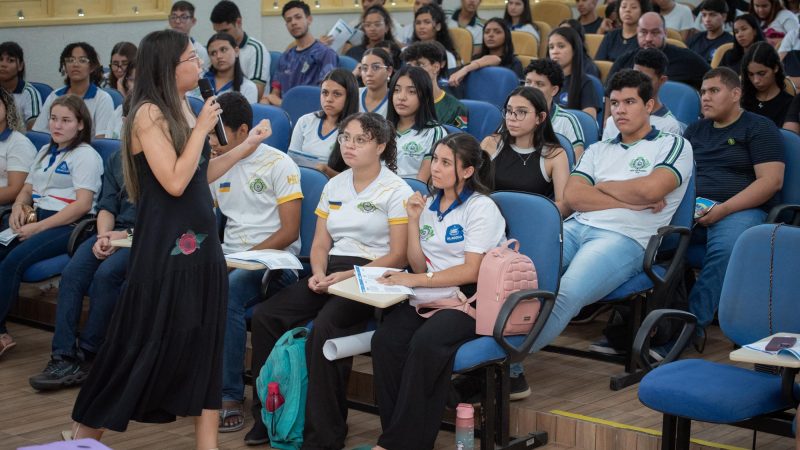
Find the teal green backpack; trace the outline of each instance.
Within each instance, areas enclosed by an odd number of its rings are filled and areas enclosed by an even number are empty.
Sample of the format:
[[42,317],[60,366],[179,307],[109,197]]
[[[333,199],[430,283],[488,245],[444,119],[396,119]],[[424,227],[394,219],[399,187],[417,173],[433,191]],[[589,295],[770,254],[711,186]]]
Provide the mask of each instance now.
[[[308,378],[305,356],[305,347],[309,329],[302,327],[298,327],[284,333],[273,348],[257,379],[257,392],[263,406],[261,411],[262,419],[267,428],[271,447],[286,450],[299,450],[303,441],[304,418]],[[268,386],[271,382],[277,383],[282,397],[282,404],[275,401],[275,396],[269,399]]]

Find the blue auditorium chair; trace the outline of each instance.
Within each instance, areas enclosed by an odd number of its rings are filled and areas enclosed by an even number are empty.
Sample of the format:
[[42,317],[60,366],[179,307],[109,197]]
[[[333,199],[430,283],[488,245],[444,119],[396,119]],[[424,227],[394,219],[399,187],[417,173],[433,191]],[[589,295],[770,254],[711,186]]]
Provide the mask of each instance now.
[[199,115],[200,111],[201,111],[203,106],[204,106],[204,101],[201,99],[193,96],[189,96],[187,95],[186,97],[189,103],[192,110],[196,116]]
[[467,127],[467,132],[473,136],[480,142],[487,136],[496,132],[503,119],[500,109],[492,104],[482,101],[465,99],[461,101],[468,110],[469,114],[469,121]]
[[113,103],[115,109],[120,106],[121,106],[124,101],[124,97],[117,89],[108,87],[101,88],[110,95],[112,99]]
[[[465,93],[464,98],[471,100],[477,100],[487,102],[499,108],[504,107],[507,96],[516,88],[520,86],[520,81],[516,74],[510,69],[503,67],[485,67],[468,74],[464,82]],[[470,113],[470,121],[472,121],[472,117]]]
[[413,191],[418,192],[424,195],[429,195],[430,193],[427,185],[423,182],[415,178],[403,178],[406,183],[411,187]]
[[321,110],[320,97],[321,88],[317,86],[296,86],[282,93],[282,99],[281,108],[285,110],[290,116],[293,126],[297,123],[298,119],[304,115],[310,113]]
[[448,134],[454,134],[458,133],[465,132],[465,131],[455,126],[446,124],[441,125],[446,129]]
[[45,83],[39,82],[28,82],[35,88],[36,88],[40,95],[43,103],[50,94],[54,89],[49,85]]
[[659,99],[672,113],[679,121],[688,126],[698,120],[700,115],[700,97],[698,92],[692,87],[683,83],[672,81],[668,81],[659,89]]
[[556,133],[556,137],[558,138],[560,144],[565,151],[568,159],[570,172],[575,167],[576,161],[574,150],[572,145],[566,137],[562,134]]
[[358,65],[359,65],[359,61],[358,61],[351,57],[344,55],[338,55],[338,63],[336,67],[345,69],[350,72],[353,72]]
[[578,120],[584,136],[584,148],[588,148],[592,144],[598,142],[600,135],[598,126],[598,122],[587,113],[581,110],[564,109],[576,116]]
[[602,129],[603,123],[605,100],[605,89],[603,84],[601,80],[593,75],[587,74],[586,76],[590,79],[595,89],[598,99],[599,105],[600,105],[597,111],[596,118],[595,122],[597,123],[598,129]]
[[26,131],[25,134],[27,138],[31,141],[38,152],[42,147],[51,143],[51,138],[50,134],[44,132],[30,131]]
[[[279,60],[282,55],[282,52],[276,51],[269,51],[270,57],[270,66],[269,71],[271,80],[274,80],[275,75],[277,71],[278,65]],[[271,88],[270,86],[266,86],[265,89],[266,92],[269,92]]]
[[287,112],[281,108],[274,106],[255,103],[251,105],[253,113],[253,120],[251,126],[254,127],[263,119],[268,119],[270,122],[272,133],[264,142],[269,145],[284,152],[288,151],[289,144],[292,130],[292,124]]

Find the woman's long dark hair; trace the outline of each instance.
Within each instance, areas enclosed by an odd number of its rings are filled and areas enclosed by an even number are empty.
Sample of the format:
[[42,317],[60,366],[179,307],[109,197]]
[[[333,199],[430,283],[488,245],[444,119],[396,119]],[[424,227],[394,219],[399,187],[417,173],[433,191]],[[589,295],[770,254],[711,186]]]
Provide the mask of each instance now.
[[[137,54],[137,47],[132,43],[123,41],[123,42],[116,43],[112,49],[111,56],[118,54],[124,56],[128,61],[128,68],[135,65]],[[108,76],[108,87],[115,89],[117,89],[117,82],[118,80],[114,74],[114,70],[110,70]]]
[[[234,64],[233,91],[240,92],[244,77],[239,58],[239,56],[236,56]],[[212,43],[220,40],[228,42],[235,51],[238,47],[238,44],[232,36],[226,33],[216,33],[208,40],[206,48],[209,48]],[[211,64],[208,70],[209,73],[216,75],[217,69]]]
[[[430,3],[430,4],[420,7],[414,15],[414,23],[417,17],[422,14],[430,14],[435,25],[439,25],[440,29],[436,34],[436,41],[443,45],[445,49],[455,55],[457,55],[454,44],[449,32],[446,15],[441,7],[435,3]],[[412,37],[412,42],[416,42],[420,40],[417,35],[415,28]]]
[[[529,24],[536,28],[533,22],[532,14],[530,4],[528,0],[522,0],[523,10],[520,16],[518,26]],[[502,20],[507,24],[509,28],[513,26],[513,22],[512,18],[508,12],[508,5],[506,5],[504,15]]]
[[[63,148],[68,151],[72,150],[81,144],[91,144],[91,140],[93,136],[92,127],[92,115],[82,98],[73,94],[68,94],[56,98],[53,102],[49,111],[43,112],[49,118],[53,107],[58,106],[63,106],[70,110],[75,116],[77,121],[82,123],[83,129],[77,132],[76,136]],[[51,139],[51,145],[56,143]]]
[[757,110],[758,101],[756,96],[757,92],[748,75],[748,67],[749,63],[754,62],[765,66],[771,69],[778,69],[775,73],[775,83],[781,91],[784,89],[785,75],[778,53],[768,42],[759,42],[752,45],[747,51],[742,59],[740,76],[742,84],[742,95],[741,99],[742,105],[746,110],[751,111]]
[[[466,168],[471,167],[475,168],[473,175],[465,180],[462,190],[468,190],[482,194],[488,195],[494,190],[493,181],[493,165],[489,153],[482,150],[476,138],[467,133],[455,133],[443,137],[433,145],[434,153],[441,144],[447,147],[453,152],[455,160],[461,162],[462,167]],[[441,190],[434,187],[428,179],[428,189],[434,196]],[[458,178],[457,168],[454,164],[453,170],[455,171],[456,185],[463,180]],[[455,200],[460,202],[460,197]]]
[[[504,37],[503,52],[501,58],[500,66],[505,67],[512,67],[515,54],[511,32],[508,26],[502,19],[494,17],[485,22],[484,29],[491,23],[495,23],[499,25],[503,31]],[[482,44],[480,52],[473,59],[482,57],[491,54],[490,49],[486,46],[485,41]]]
[[396,128],[398,125],[400,118],[394,107],[393,100],[396,86],[399,79],[404,76],[408,76],[417,92],[417,96],[419,100],[419,107],[416,112],[415,117],[415,122],[412,128],[417,131],[419,131],[425,128],[437,125],[438,121],[435,111],[432,89],[432,84],[429,75],[424,69],[414,66],[404,66],[396,73],[393,76],[389,86],[389,92],[388,107],[386,119]]
[[[759,24],[759,28],[764,29],[770,25],[775,19],[777,15],[780,11],[784,9],[782,4],[780,0],[769,0],[771,8],[770,7],[770,12],[767,18],[763,20],[763,25]],[[760,22],[762,21],[755,12],[754,3],[752,0],[749,7],[748,13],[753,15]]]
[[[362,57],[372,55],[380,58],[387,67],[387,69],[390,73],[390,77],[394,73],[395,69],[395,60],[388,50],[384,48],[376,46],[365,51]],[[388,79],[387,84],[388,86]]]
[[103,77],[103,69],[100,64],[98,54],[93,46],[85,42],[75,42],[67,45],[63,50],[60,56],[59,63],[59,70],[62,75],[65,76],[64,82],[66,86],[70,86],[71,83],[66,71],[66,64],[65,59],[72,56],[72,51],[76,48],[81,48],[86,53],[89,63],[92,68],[89,76],[90,82],[98,86],[102,83]]
[[[149,103],[159,109],[168,128],[174,149],[178,157],[182,152],[192,131],[183,114],[183,97],[179,94],[176,83],[176,68],[180,61],[180,57],[190,43],[187,35],[173,30],[153,31],[145,36],[139,46],[139,52],[136,64],[136,80],[131,96],[132,107],[127,119],[132,124],[140,107]],[[132,143],[133,126],[127,126],[123,128],[122,143],[122,152],[125,183],[130,201],[134,203],[139,199],[139,184],[138,175],[131,147]]]
[[[359,111],[359,89],[354,75],[350,71],[341,68],[337,68],[328,73],[323,79],[320,86],[326,81],[332,81],[345,88],[346,96],[344,106],[337,119],[336,124],[340,124],[345,118]],[[315,113],[318,118],[325,119],[326,115],[324,110],[320,110]]]
[[[377,5],[373,5],[365,11],[362,17],[362,25],[367,16],[371,14],[378,14],[382,16],[387,30],[382,40],[396,41],[393,34],[393,22],[389,13],[383,6]],[[361,45],[365,48],[367,48],[369,43],[369,39],[364,31]]]
[[[524,98],[531,103],[536,114],[545,114],[545,119],[534,129],[532,142],[535,150],[538,151],[543,158],[549,158],[554,156],[552,150],[561,146],[561,145],[553,129],[550,119],[546,99],[540,90],[536,88],[527,86],[517,88],[510,93],[505,102],[504,109],[508,107],[508,103],[512,97],[519,96]],[[516,143],[516,138],[511,135],[506,125],[505,117],[498,130],[502,145],[500,151],[513,151],[511,145]]]
[[[567,108],[572,109],[581,109],[581,88],[584,77],[583,59],[584,49],[578,33],[570,27],[560,27],[552,30],[550,36],[557,34],[564,38],[572,47],[572,57],[570,82],[568,86],[565,86],[568,96],[568,101]],[[549,51],[547,57],[549,60]]]
[[[765,41],[764,35],[757,18],[753,15],[748,13],[736,17],[734,21],[734,27],[736,22],[741,21],[747,22],[749,26],[755,30],[756,34],[755,40],[751,45],[752,48],[756,43]],[[732,59],[735,61],[742,60],[745,50],[734,37],[733,44],[733,48],[730,50]]]

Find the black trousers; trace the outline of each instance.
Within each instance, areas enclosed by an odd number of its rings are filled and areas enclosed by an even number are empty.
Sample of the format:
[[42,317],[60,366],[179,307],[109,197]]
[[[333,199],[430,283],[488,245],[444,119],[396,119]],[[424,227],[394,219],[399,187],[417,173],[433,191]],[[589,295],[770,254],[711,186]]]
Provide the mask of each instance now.
[[[346,391],[352,364],[352,358],[329,361],[323,356],[322,349],[325,340],[363,332],[367,323],[374,313],[374,307],[332,295],[315,293],[308,288],[308,276],[292,286],[286,288],[256,307],[251,322],[251,336],[253,352],[252,363],[253,375],[257,377],[277,341],[283,333],[297,326],[304,326],[313,319],[313,327],[306,344],[306,362],[308,369],[308,385],[303,449],[342,449],[347,432],[347,412]],[[352,269],[354,265],[364,265],[371,261],[361,258],[332,256],[329,261],[327,274]],[[261,420],[260,406],[254,382],[253,391],[253,415],[256,420]]]
[[426,319],[419,316],[414,307],[404,303],[392,310],[372,337],[372,350],[374,382],[383,432],[377,444],[389,450],[424,450],[433,448],[443,416],[456,353],[461,344],[475,337],[475,320],[463,312],[452,310],[443,310]]

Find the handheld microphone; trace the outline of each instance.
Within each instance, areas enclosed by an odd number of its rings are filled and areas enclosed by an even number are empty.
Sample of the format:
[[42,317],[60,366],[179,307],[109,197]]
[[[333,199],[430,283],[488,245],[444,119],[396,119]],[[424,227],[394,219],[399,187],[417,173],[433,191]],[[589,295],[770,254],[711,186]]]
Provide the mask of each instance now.
[[[206,100],[211,97],[214,96],[214,92],[211,86],[210,81],[206,78],[200,78],[198,81],[198,85],[203,99]],[[223,146],[228,145],[227,137],[220,117],[215,126],[215,133],[217,137],[218,142]]]

